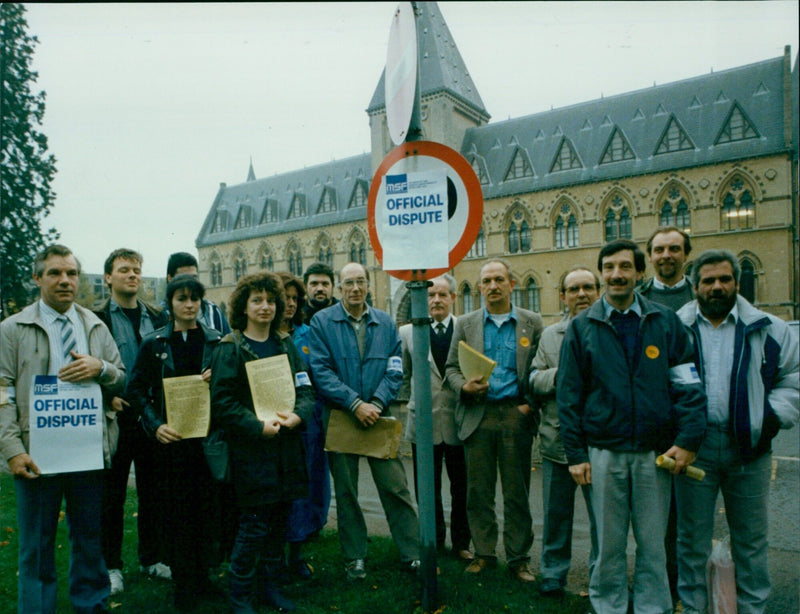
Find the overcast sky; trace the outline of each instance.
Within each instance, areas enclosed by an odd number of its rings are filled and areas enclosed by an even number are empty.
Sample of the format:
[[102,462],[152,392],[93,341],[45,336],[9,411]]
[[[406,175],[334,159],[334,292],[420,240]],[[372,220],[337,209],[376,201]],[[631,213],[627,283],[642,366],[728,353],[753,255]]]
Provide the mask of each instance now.
[[[106,254],[121,245],[142,251],[146,276],[164,276],[167,256],[174,251],[195,251],[195,241],[221,182],[233,184],[245,181],[251,156],[257,178],[360,154],[370,149],[367,107],[383,68],[395,3],[166,4],[26,4],[29,31],[40,39],[33,59],[40,76],[35,88],[48,94],[43,130],[57,159],[56,204],[44,227],[55,226],[89,272],[100,273]],[[792,66],[797,61],[798,1],[768,2],[541,2],[441,2],[441,11],[490,115],[497,121],[695,76],[779,56],[791,44]]]

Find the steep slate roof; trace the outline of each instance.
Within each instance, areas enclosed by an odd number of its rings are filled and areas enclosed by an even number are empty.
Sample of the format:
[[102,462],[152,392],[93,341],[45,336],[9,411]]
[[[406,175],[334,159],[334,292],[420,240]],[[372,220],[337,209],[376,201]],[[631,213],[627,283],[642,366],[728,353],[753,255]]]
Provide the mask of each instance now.
[[[489,115],[461,56],[436,2],[417,2],[420,13],[417,23],[417,32],[419,44],[421,97],[445,91],[467,104],[488,120]],[[384,69],[367,109],[368,113],[385,108],[385,71]]]
[[[785,151],[792,145],[784,140],[783,57],[773,59],[663,85],[474,128],[468,129],[460,151],[471,163],[476,154],[482,159],[491,181],[482,187],[486,199],[583,183],[663,171]],[[758,138],[715,144],[735,103],[758,132]],[[654,155],[662,136],[673,115],[693,145],[689,150]],[[635,159],[599,164],[615,127],[621,131],[635,155]],[[583,168],[549,172],[564,137],[570,140]],[[518,147],[522,149],[533,167],[534,176],[503,181]]]
[[[196,242],[197,247],[201,247],[277,234],[345,222],[362,221],[366,216],[366,207],[348,208],[355,185],[360,181],[368,192],[371,175],[369,153],[265,178],[251,180],[232,186],[221,185],[210,211],[204,222]],[[335,196],[336,210],[324,213],[316,213],[325,188],[333,190]],[[298,218],[287,219],[295,194],[305,198],[306,215]],[[242,207],[250,207],[250,222],[249,226],[233,229]],[[277,201],[276,221],[260,224],[266,206]],[[226,230],[211,232],[218,214],[226,217]]]

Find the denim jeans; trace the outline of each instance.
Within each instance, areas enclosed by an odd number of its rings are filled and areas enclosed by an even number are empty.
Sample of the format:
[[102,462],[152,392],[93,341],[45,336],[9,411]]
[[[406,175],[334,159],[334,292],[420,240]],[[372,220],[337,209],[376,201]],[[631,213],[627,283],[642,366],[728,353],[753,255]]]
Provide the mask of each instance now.
[[57,581],[55,561],[55,540],[62,499],[66,501],[66,518],[68,523],[71,546],[69,573],[69,590],[70,600],[76,613],[89,614],[104,611],[110,592],[110,584],[101,549],[101,521],[102,471],[87,471],[44,476],[35,479],[15,478],[19,539],[18,614],[55,614],[57,603]]
[[724,500],[725,512],[731,539],[731,550],[736,573],[737,606],[739,614],[756,614],[764,612],[770,592],[768,557],[768,510],[772,457],[769,452],[748,463],[743,463],[730,433],[726,428],[709,424],[705,438],[693,465],[706,471],[705,479],[701,483],[681,475],[675,481],[678,510],[678,554],[679,574],[678,591],[686,612],[704,612],[708,604],[706,577],[706,565],[711,551],[717,495],[721,490]]

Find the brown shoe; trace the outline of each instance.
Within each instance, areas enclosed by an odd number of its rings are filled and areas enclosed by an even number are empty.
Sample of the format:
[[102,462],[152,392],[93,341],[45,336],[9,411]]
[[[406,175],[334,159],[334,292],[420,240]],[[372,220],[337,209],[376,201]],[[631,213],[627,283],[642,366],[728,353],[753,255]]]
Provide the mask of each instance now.
[[467,549],[464,549],[457,551],[457,557],[465,561],[472,561],[475,559],[475,555]]
[[510,568],[510,572],[514,577],[523,582],[535,582],[536,578],[534,573],[527,562]]
[[465,573],[474,574],[478,574],[484,571],[489,566],[489,562],[485,558],[475,557],[469,565],[465,568]]

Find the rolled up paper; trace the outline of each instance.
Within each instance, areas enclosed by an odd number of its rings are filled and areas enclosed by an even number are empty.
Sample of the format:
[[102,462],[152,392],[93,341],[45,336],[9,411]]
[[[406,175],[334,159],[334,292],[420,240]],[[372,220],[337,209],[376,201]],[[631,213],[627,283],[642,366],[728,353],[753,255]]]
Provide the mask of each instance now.
[[[656,459],[656,465],[660,468],[671,471],[675,468],[675,459],[663,455],[659,455]],[[690,478],[699,481],[703,481],[705,474],[703,470],[690,465],[683,468],[683,473],[687,475]]]

